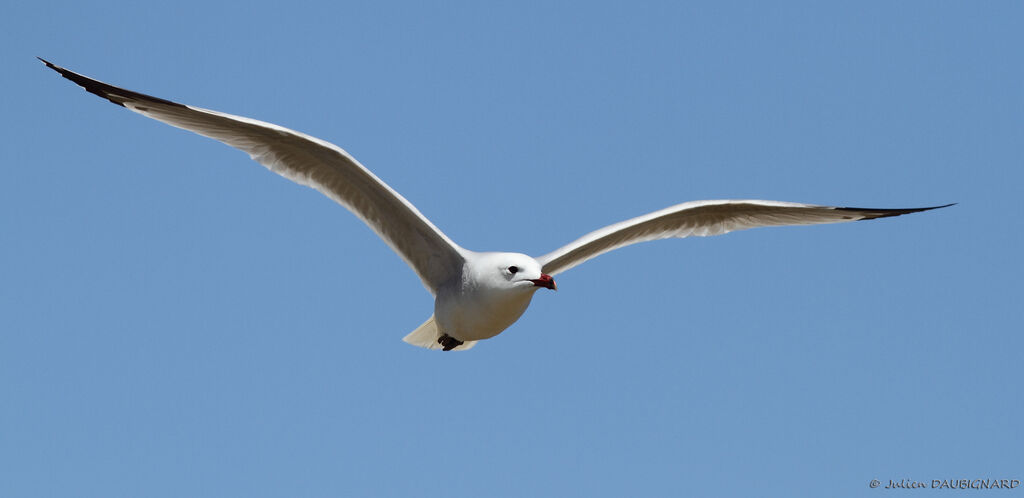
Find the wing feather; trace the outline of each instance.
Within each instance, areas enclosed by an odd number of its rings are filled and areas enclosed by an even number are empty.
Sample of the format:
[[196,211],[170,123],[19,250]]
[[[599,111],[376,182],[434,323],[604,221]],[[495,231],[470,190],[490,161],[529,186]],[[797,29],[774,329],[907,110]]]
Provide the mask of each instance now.
[[50,68],[94,94],[147,117],[214,139],[248,153],[252,158],[274,172],[295,182],[315,189],[347,208],[368,225],[413,268],[428,289],[434,293],[446,281],[456,276],[464,261],[463,250],[420,213],[413,205],[340,148],[326,141],[270,123],[185,105],[120,88],[92,79],[40,59]]
[[544,273],[551,275],[563,272],[603,253],[625,246],[641,242],[669,238],[682,238],[692,236],[710,236],[757,227],[835,223],[882,218],[946,207],[950,205],[907,209],[881,209],[838,207],[763,200],[707,200],[683,203],[596,230],[552,252],[538,258]]

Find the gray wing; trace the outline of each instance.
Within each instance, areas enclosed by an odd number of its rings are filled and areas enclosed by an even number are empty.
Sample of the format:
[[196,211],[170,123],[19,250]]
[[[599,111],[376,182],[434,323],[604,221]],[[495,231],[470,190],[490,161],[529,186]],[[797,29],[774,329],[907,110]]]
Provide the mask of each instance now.
[[462,249],[439,230],[410,203],[339,147],[317,138],[269,123],[189,106],[115,87],[78,74],[41,59],[49,67],[94,94],[142,115],[219,141],[248,153],[252,158],[272,171],[297,183],[314,188],[350,210],[372,229],[413,268],[428,289],[435,293],[438,286],[455,275],[463,263]]
[[880,209],[837,207],[764,200],[706,200],[683,203],[596,230],[552,252],[537,258],[546,274],[553,275],[569,269],[603,253],[625,246],[641,242],[660,239],[718,235],[739,230],[768,226],[801,225],[835,223],[882,218],[935,209],[952,205],[903,209]]

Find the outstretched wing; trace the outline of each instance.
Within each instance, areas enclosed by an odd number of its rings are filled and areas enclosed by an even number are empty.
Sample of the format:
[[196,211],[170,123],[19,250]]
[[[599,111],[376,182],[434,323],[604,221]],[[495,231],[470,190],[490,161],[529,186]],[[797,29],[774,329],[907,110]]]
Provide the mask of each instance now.
[[252,158],[269,169],[297,183],[314,188],[350,210],[372,229],[413,268],[428,289],[433,293],[444,282],[456,275],[464,260],[461,249],[437,228],[410,203],[339,147],[317,138],[269,123],[185,105],[119,88],[84,76],[40,59],[46,65],[91,93],[145,116],[219,141],[248,153]]
[[822,206],[787,202],[756,200],[707,200],[687,202],[599,229],[537,259],[542,265],[544,273],[552,275],[565,271],[587,260],[614,249],[641,242],[660,239],[718,235],[739,230],[768,226],[801,225],[835,223],[882,218],[935,209],[952,205],[903,209],[878,209]]

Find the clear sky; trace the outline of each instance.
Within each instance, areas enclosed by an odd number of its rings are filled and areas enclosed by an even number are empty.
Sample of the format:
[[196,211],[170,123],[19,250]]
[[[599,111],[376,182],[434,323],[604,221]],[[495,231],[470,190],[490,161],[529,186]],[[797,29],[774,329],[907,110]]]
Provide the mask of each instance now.
[[[1021,276],[1024,138],[1023,6],[1020,2],[567,2],[202,2],[11,2],[0,19],[4,83],[0,107],[0,497],[566,496],[873,496],[869,480],[1024,478]],[[94,97],[42,66],[34,56],[132,90],[292,127],[343,146],[466,248],[543,254],[590,230],[690,199],[754,198],[866,207],[915,207],[960,202],[956,207],[892,219],[830,226],[758,229],[716,237],[653,242],[615,251],[558,276],[559,292],[541,291],[518,324],[465,354],[424,351],[399,340],[432,313],[432,300],[412,271],[355,217],[320,194],[275,176],[229,147],[139,116]]]

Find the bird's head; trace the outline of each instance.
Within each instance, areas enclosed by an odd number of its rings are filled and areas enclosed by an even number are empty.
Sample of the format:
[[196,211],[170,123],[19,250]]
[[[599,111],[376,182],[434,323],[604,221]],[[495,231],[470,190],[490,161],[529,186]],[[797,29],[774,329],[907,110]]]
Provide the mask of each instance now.
[[533,291],[541,287],[556,290],[556,284],[551,276],[543,273],[540,263],[533,258],[524,254],[516,253],[487,253],[476,269],[478,277],[496,287],[500,288]]

